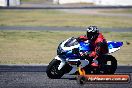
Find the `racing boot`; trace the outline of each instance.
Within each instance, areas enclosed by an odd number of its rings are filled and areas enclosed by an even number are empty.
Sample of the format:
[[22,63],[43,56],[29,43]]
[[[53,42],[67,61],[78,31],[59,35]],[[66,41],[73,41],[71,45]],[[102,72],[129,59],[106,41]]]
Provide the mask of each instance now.
[[96,67],[98,67],[98,61],[97,60],[93,60],[91,64],[91,66]]

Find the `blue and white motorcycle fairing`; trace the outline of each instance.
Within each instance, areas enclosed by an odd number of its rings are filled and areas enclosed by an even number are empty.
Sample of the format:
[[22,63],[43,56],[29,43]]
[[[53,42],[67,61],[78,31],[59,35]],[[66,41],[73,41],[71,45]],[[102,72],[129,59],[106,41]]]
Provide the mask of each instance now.
[[[72,37],[73,38],[70,38],[62,42],[59,46],[61,53],[63,53],[61,52],[65,53],[65,56],[61,57],[58,55],[54,58],[61,61],[61,62],[58,68],[59,71],[66,63],[71,62],[76,62],[80,61],[82,63],[78,66],[82,68],[89,64],[89,61],[85,59],[86,60],[81,60],[78,55],[72,53],[72,51],[74,48],[78,48],[80,52],[86,52],[84,51],[90,52],[91,48],[90,50],[90,44],[87,42],[80,42],[78,43],[76,39]],[[107,41],[108,45],[109,53],[107,54],[113,53],[119,50],[123,44],[123,42],[108,41],[108,43]],[[77,67],[78,69],[77,65],[72,64],[68,64],[72,67],[72,70],[67,74],[72,74],[76,72],[78,70]],[[67,46],[66,45],[67,43],[71,43],[71,45]]]

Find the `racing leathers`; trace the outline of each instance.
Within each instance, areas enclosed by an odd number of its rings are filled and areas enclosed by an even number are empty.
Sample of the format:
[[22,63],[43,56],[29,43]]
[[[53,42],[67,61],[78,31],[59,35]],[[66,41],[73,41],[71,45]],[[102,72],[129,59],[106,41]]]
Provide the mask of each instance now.
[[[91,50],[92,49],[90,53],[91,54],[86,54],[85,52],[85,55],[87,55],[87,59],[92,59],[91,65],[94,66],[98,66],[98,63],[93,62],[97,60],[96,59],[101,57],[103,54],[107,54],[108,52],[108,47],[107,42],[103,35],[101,34],[103,33],[98,33],[98,35],[93,39],[89,39],[86,35],[78,37],[79,40],[84,41],[84,42],[88,40],[91,46]],[[84,55],[83,53],[82,56]]]

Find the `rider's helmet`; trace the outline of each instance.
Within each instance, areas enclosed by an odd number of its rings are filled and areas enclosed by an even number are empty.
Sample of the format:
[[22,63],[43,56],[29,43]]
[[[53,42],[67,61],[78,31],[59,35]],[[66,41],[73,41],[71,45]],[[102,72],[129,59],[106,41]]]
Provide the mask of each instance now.
[[97,26],[91,26],[87,27],[86,37],[87,36],[89,40],[93,40],[94,39],[98,36],[99,32],[99,28],[98,30]]

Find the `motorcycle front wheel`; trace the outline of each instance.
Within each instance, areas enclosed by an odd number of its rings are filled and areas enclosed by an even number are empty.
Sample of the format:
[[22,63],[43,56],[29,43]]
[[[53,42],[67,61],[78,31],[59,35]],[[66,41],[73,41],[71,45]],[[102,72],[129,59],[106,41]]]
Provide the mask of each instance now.
[[65,73],[63,70],[58,70],[59,64],[60,66],[60,61],[55,59],[53,59],[49,64],[47,67],[47,68],[46,72],[48,77],[52,79],[58,79],[62,77]]

